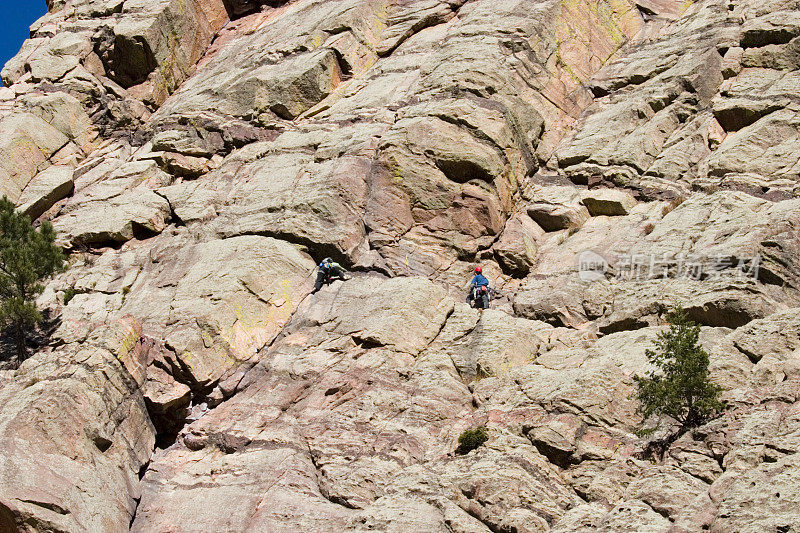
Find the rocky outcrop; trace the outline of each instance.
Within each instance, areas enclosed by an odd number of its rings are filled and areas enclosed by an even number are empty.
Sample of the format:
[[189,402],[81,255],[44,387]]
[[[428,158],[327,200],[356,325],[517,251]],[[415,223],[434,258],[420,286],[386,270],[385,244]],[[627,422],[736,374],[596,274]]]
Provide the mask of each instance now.
[[[784,2],[445,0],[386,1],[52,0],[20,52],[3,68],[0,107],[0,189],[33,219],[52,221],[70,267],[49,281],[38,303],[50,316],[22,367],[0,372],[0,529],[12,531],[753,531],[791,531],[799,521],[796,460],[800,374],[797,126],[798,6]],[[633,377],[649,369],[645,353],[665,326],[665,313],[678,302],[701,327],[714,381],[724,389],[725,414],[671,443],[660,457],[645,459]],[[462,301],[474,265],[481,264],[497,290],[492,309],[478,311]],[[352,272],[312,295],[316,264],[329,255]],[[489,441],[468,453],[456,452],[462,431],[486,426]]]
[[139,472],[149,463],[155,440],[155,434],[139,387],[117,359],[117,348],[85,345],[78,349],[43,352],[26,361],[9,382],[2,385],[0,397],[3,407],[0,417],[0,432],[4,450],[0,462],[0,524],[5,531],[60,531],[95,530],[120,531],[126,529],[135,512],[140,497]]
[[18,201],[20,210],[34,219],[38,218],[59,201],[68,196],[74,190],[73,169],[68,166],[53,166],[38,174],[24,189]]
[[605,67],[593,81],[592,91],[600,97],[573,137],[557,152],[558,166],[574,183],[609,181],[623,187],[632,187],[648,197],[672,197],[685,195],[688,190],[738,189],[775,198],[787,198],[796,188],[791,162],[779,156],[795,142],[797,134],[790,87],[797,67],[777,59],[791,53],[793,10],[778,3],[755,6],[748,3],[731,4],[730,9],[713,2],[694,5],[668,32],[652,36],[620,60]]

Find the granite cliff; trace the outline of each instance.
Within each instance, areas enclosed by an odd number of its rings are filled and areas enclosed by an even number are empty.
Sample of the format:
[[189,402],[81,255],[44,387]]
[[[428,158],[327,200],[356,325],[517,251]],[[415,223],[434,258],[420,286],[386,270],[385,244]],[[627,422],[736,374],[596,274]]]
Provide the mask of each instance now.
[[[48,0],[48,13],[31,27],[31,37],[2,71],[0,94],[0,190],[34,219],[53,221],[70,268],[50,281],[37,303],[50,314],[27,359],[0,372],[0,531],[72,532],[349,531],[445,532],[624,531],[800,532],[800,125],[800,3],[793,0],[106,0]],[[633,376],[648,370],[645,351],[665,325],[664,313],[677,302],[702,326],[702,339],[728,408],[722,416],[674,441],[661,457],[647,458],[639,437]],[[463,303],[467,279],[479,263],[500,292],[491,310],[478,311]],[[311,294],[315,264],[329,255],[352,271],[352,278]],[[462,430],[486,425],[490,440],[467,455],[454,454]]]

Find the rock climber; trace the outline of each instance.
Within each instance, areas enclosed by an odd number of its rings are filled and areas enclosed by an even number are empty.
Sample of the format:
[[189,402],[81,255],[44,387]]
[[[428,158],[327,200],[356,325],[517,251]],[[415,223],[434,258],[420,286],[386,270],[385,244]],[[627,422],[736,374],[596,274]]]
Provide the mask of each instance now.
[[312,293],[319,291],[323,285],[329,284],[336,279],[346,280],[346,269],[339,264],[335,262],[330,257],[326,257],[318,266],[318,272],[316,282]]
[[470,283],[467,301],[473,308],[489,308],[489,302],[490,296],[489,281],[482,273],[482,267],[478,266],[474,270],[475,274]]

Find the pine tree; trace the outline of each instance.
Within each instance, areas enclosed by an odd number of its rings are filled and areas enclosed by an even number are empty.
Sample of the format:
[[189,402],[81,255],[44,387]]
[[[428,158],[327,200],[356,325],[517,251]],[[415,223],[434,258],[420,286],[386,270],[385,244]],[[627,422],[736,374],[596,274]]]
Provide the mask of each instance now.
[[646,377],[634,376],[638,386],[637,397],[640,403],[639,410],[645,421],[654,416],[667,416],[680,424],[678,435],[701,425],[716,415],[724,408],[718,397],[722,389],[710,381],[709,372],[709,355],[699,343],[700,327],[691,321],[683,309],[679,306],[667,318],[671,325],[669,330],[660,333],[655,342],[655,349],[646,351],[647,360],[657,368],[649,372]]
[[14,204],[4,196],[0,201],[0,324],[15,335],[18,361],[25,359],[25,335],[26,329],[34,326],[42,320],[42,315],[35,305],[35,299],[44,290],[41,281],[64,268],[64,257],[60,248],[54,245],[55,232],[50,222],[43,222],[38,232],[32,225],[29,217],[16,212]]

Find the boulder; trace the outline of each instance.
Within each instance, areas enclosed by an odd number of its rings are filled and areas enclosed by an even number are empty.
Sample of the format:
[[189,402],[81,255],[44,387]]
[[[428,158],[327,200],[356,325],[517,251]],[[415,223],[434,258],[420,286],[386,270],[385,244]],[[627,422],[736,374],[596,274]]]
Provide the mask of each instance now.
[[625,191],[610,189],[596,189],[585,192],[581,196],[581,203],[588,209],[590,216],[615,216],[628,215],[632,209],[637,203],[634,197]]
[[796,309],[788,309],[788,310],[771,314],[766,318],[754,321],[739,329],[732,335],[734,344],[737,349],[746,355],[755,363],[759,362],[763,357],[769,355],[785,357],[791,354],[800,347],[800,325]]
[[466,184],[475,186],[475,192],[471,196],[487,206],[475,205],[469,211],[482,215],[478,221],[493,235],[501,230],[503,217],[497,201],[486,201],[498,195],[502,198],[508,187],[504,174],[504,164],[495,149],[482,143],[467,131],[438,118],[421,117],[399,121],[390,133],[383,138],[381,157],[393,177],[394,182],[408,195],[412,203],[429,212],[443,209],[452,204],[459,190],[467,190]]
[[216,132],[208,132],[205,130],[198,130],[194,128],[185,128],[180,129],[168,129],[155,134],[152,141],[154,151],[159,151],[174,152],[188,156],[211,157],[216,153],[224,150],[224,144],[222,136]]
[[537,241],[543,236],[544,232],[526,213],[518,213],[508,220],[500,238],[493,247],[499,261],[505,269],[523,277],[529,272],[537,257]]
[[800,140],[800,118],[797,113],[788,109],[781,109],[767,115],[766,110],[760,112],[756,111],[756,117],[762,113],[766,115],[734,133],[727,136],[725,140],[710,158],[708,162],[710,175],[723,176],[730,174],[754,173],[772,179],[791,176],[793,164],[788,164],[782,155],[794,149]]
[[342,75],[338,62],[336,53],[332,50],[321,50],[314,53],[300,55],[288,65],[265,67],[254,73],[257,78],[259,87],[254,97],[253,105],[256,112],[270,111],[282,118],[290,121],[327,97],[340,82]]
[[125,242],[139,236],[146,236],[161,232],[166,226],[170,215],[169,202],[148,188],[141,188],[137,190],[128,191],[104,202],[90,202],[80,205],[70,204],[53,224],[67,245],[89,244],[94,245],[112,245]]
[[135,317],[143,335],[160,344],[161,365],[179,382],[189,385],[193,391],[209,391],[221,378],[247,361],[255,362],[257,352],[274,339],[314,284],[311,275],[314,263],[294,246],[271,238],[252,236],[197,242],[185,233],[169,230],[150,241],[154,248],[134,246],[120,254],[111,250],[72,273],[72,286],[79,292],[64,309],[54,337],[68,343],[84,341],[102,334],[125,317]]
[[20,206],[18,210],[34,219],[38,218],[56,203],[66,197],[73,191],[74,185],[73,175],[74,171],[70,166],[57,165],[48,168],[34,177],[22,192],[17,202]]
[[585,206],[581,205],[579,195],[573,190],[561,187],[547,187],[534,192],[534,200],[527,208],[527,213],[531,219],[543,229],[548,232],[563,230],[575,230],[581,227],[590,215]]
[[778,11],[748,20],[742,25],[741,36],[741,44],[744,48],[765,46],[771,44],[780,44],[785,43],[800,34],[800,19],[796,12],[785,10],[776,10]]
[[[252,35],[257,44],[244,50],[236,40],[223,44],[221,49],[204,69],[182,86],[177,96],[171,99],[156,115],[157,120],[209,111],[237,117],[243,117],[265,112],[269,115],[291,120],[327,97],[339,84],[343,75],[337,54],[333,49],[323,46],[316,28],[321,24],[335,29],[337,19],[346,18],[348,10],[352,13],[356,3],[351,0],[342,4],[333,5],[317,3],[291,9],[278,21],[278,25]],[[285,57],[279,65],[276,57]]]
[[22,191],[34,176],[50,165],[50,158],[70,141],[68,137],[36,115],[29,113],[15,113],[0,118],[0,153],[4,154],[0,162],[0,177],[2,181],[0,191],[14,201],[18,200]]
[[617,457],[610,461],[604,461],[590,460],[571,465],[565,473],[575,491],[585,497],[593,505],[580,511],[575,510],[575,520],[585,520],[584,511],[601,507],[602,511],[595,514],[587,525],[597,526],[600,521],[610,510],[609,506],[621,501],[630,484],[638,480],[645,478],[651,469],[658,469],[647,462],[631,457]]
[[528,207],[527,213],[531,219],[535,221],[543,230],[550,232],[579,228],[588,217],[588,213],[583,209],[572,208],[564,206],[545,204],[539,204]]
[[64,92],[55,92],[42,95],[26,95],[18,100],[32,113],[41,118],[66,136],[72,141],[86,154],[90,153],[94,147],[93,142],[98,135],[88,114],[78,99]]
[[124,15],[113,28],[113,49],[106,66],[112,73],[112,78],[125,88],[140,84],[153,75],[148,97],[160,104],[188,77],[195,65],[205,52],[215,33],[226,21],[222,0],[161,0],[154,2],[139,0],[129,0],[123,6]]
[[23,42],[18,54],[9,60],[4,66],[0,72],[4,86],[8,87],[15,84],[21,78],[26,74],[26,62],[28,57],[48,41],[46,39],[38,36],[37,38],[27,39]]

